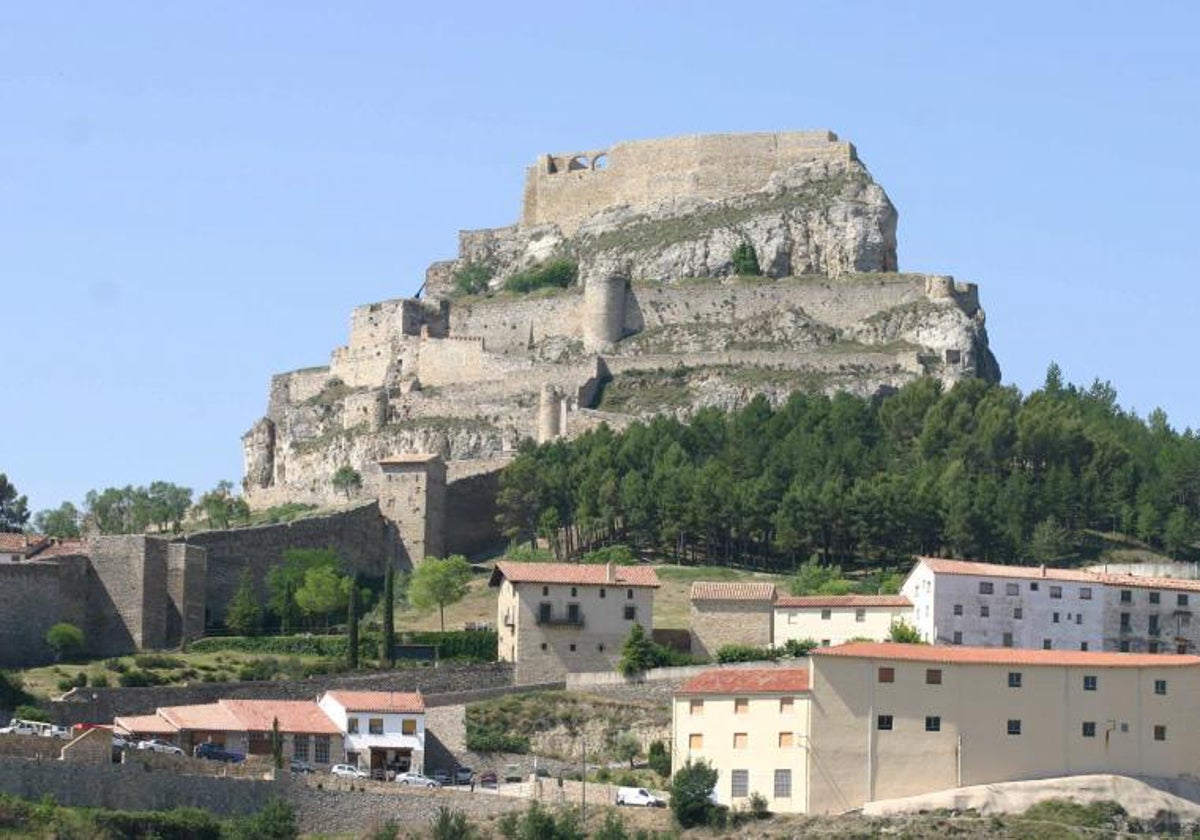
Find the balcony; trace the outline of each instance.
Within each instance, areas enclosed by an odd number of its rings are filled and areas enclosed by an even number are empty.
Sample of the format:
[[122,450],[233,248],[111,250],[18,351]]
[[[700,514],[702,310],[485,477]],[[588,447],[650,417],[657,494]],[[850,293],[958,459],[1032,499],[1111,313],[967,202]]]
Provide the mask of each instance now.
[[540,626],[557,626],[582,628],[584,625],[584,619],[581,613],[577,611],[572,611],[565,613],[555,613],[547,611],[542,611],[537,616],[536,623]]
[[503,625],[510,628],[515,628],[515,615],[513,610],[509,609],[503,613]]

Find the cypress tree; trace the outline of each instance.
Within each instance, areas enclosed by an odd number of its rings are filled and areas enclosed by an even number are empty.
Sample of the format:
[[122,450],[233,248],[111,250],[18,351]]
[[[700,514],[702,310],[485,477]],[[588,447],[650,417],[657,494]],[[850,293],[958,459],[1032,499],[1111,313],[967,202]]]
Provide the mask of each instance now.
[[350,668],[354,669],[359,667],[359,608],[358,604],[359,596],[357,574],[351,578],[351,582],[348,601],[348,634],[347,657]]
[[387,667],[393,667],[395,663],[394,654],[394,564],[389,561],[385,571],[383,602],[382,634],[380,656],[382,663]]

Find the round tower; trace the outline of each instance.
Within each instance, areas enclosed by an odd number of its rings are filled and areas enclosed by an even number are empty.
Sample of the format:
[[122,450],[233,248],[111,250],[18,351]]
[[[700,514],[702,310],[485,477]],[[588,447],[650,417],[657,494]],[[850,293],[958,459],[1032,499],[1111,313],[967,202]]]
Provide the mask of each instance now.
[[583,328],[585,349],[592,351],[602,350],[623,338],[627,284],[625,277],[610,275],[589,277],[585,283]]
[[561,432],[561,397],[556,388],[548,383],[544,383],[541,388],[539,400],[538,425],[538,443],[546,443],[559,437]]

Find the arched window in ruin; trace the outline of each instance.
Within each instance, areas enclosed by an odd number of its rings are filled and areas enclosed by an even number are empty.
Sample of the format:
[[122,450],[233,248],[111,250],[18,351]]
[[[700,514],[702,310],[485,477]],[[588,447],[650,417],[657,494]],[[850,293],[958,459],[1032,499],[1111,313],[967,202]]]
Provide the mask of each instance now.
[[586,170],[590,168],[590,163],[587,156],[581,154],[573,157],[568,166],[568,171]]
[[602,170],[607,168],[608,164],[607,153],[599,153],[592,159],[591,168],[594,170]]

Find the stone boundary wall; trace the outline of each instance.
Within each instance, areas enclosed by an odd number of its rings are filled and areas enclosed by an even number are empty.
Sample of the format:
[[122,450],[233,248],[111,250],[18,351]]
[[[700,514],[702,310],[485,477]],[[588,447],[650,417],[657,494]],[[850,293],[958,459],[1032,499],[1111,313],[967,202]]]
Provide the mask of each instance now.
[[610,686],[636,686],[646,682],[676,681],[688,678],[715,669],[746,669],[778,667],[806,667],[807,660],[765,660],[756,662],[665,667],[648,670],[639,677],[627,678],[616,672],[567,673],[565,681],[566,690],[574,690],[591,687]]
[[16,757],[30,759],[55,760],[59,758],[62,749],[69,743],[68,740],[32,735],[0,734],[0,757]]
[[338,689],[392,691],[421,691],[429,702],[438,695],[456,692],[500,689],[513,685],[513,669],[510,663],[494,663],[410,668],[359,675],[331,675],[299,681],[232,682],[228,683],[194,683],[182,686],[165,686],[126,688],[81,688],[69,692],[60,699],[46,704],[47,710],[56,721],[63,724],[86,723],[111,724],[114,717],[121,715],[152,714],[158,707],[209,703],[224,698],[255,699],[314,699],[325,691]]
[[1128,575],[1142,577],[1151,577],[1190,580],[1200,579],[1200,564],[1180,562],[1166,562],[1148,563],[1110,563],[1093,565],[1086,568],[1087,571],[1099,574]]
[[[48,662],[53,660],[53,651],[45,641],[46,632],[56,623],[64,621],[71,622],[88,631],[94,628],[88,608],[88,560],[82,557],[61,557],[51,561],[26,561],[0,564],[0,646],[0,667],[25,665],[31,662]],[[90,648],[98,648],[97,639],[90,634],[86,636]]]
[[489,353],[525,353],[532,335],[535,345],[552,336],[582,336],[583,296],[581,287],[573,287],[550,295],[500,296],[495,298],[453,303],[450,312],[450,332],[455,336],[482,338]]
[[447,526],[445,530],[445,550],[447,554],[459,554],[470,556],[486,550],[499,542],[503,538],[495,518],[498,512],[496,498],[499,488],[499,472],[487,472],[447,483],[445,509]]
[[370,836],[390,821],[397,823],[404,837],[425,836],[418,833],[429,827],[442,806],[464,814],[473,821],[492,817],[528,807],[528,799],[479,791],[471,792],[467,788],[419,789],[381,783],[342,787],[328,784],[328,779],[322,777],[323,787],[318,789],[313,782],[290,786],[287,795],[296,808],[298,824],[302,832],[335,836]]

